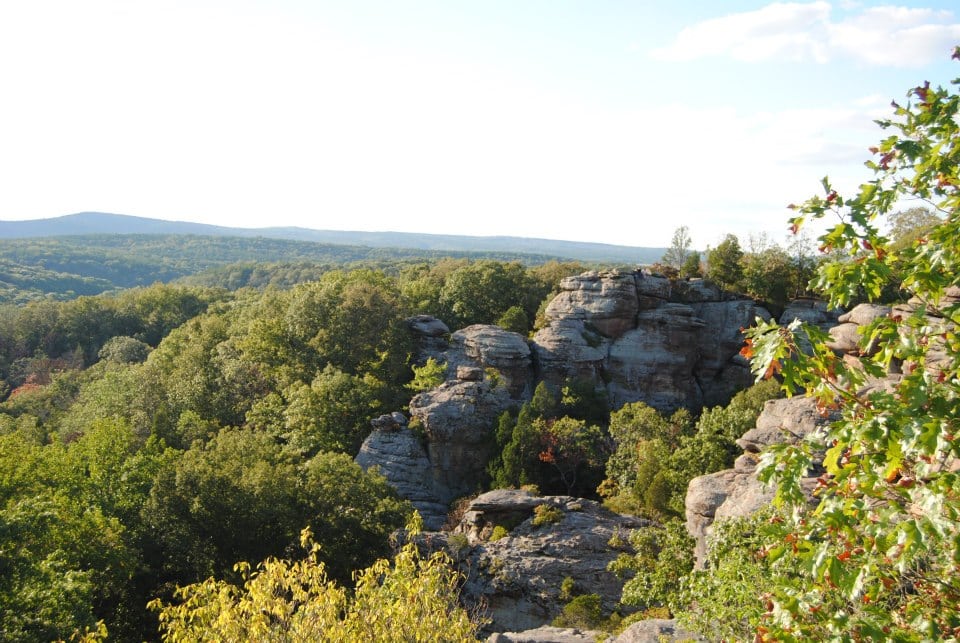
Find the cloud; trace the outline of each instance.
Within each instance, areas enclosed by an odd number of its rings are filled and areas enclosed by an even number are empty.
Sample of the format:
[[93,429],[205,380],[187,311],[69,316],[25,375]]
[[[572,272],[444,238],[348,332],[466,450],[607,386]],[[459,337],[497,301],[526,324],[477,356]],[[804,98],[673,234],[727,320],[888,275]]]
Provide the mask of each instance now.
[[742,62],[756,62],[770,60],[810,61],[822,64],[843,58],[875,66],[915,67],[940,60],[960,38],[960,25],[951,12],[922,8],[884,6],[861,9],[851,4],[841,5],[851,14],[834,18],[831,4],[820,1],[810,3],[774,3],[757,10],[732,14],[699,22],[682,30],[670,45],[650,52],[655,59],[667,61],[687,61],[712,56],[726,56]]

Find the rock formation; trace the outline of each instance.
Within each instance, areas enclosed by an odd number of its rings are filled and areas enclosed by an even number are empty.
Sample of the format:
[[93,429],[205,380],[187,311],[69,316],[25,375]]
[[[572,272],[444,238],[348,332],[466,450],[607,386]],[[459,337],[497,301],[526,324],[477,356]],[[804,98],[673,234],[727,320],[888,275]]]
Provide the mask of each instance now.
[[674,619],[649,619],[635,623],[611,640],[606,632],[546,626],[521,632],[512,632],[496,633],[487,638],[487,643],[594,643],[598,641],[608,641],[608,643],[648,643],[697,642],[706,640],[695,633],[680,628]]
[[675,281],[641,272],[623,273],[614,271],[586,273],[561,280],[560,292],[545,309],[548,324],[533,337],[533,348],[539,378],[557,384],[574,377],[592,378],[600,388],[605,388],[612,409],[629,402],[643,401],[667,413],[684,406],[697,410],[703,405],[722,404],[751,381],[748,365],[738,354],[743,342],[741,328],[752,325],[756,317],[769,318],[769,313],[751,300],[736,298],[701,280]]
[[814,325],[826,332],[837,323],[838,317],[842,311],[830,309],[824,301],[812,298],[801,298],[790,302],[778,320],[779,325],[787,325],[796,319],[808,324]]
[[[760,452],[773,444],[798,443],[813,432],[824,428],[837,417],[818,410],[812,398],[794,397],[767,402],[754,428],[745,433],[736,443],[745,451],[735,462],[734,468],[698,477],[690,482],[686,498],[687,529],[696,541],[697,566],[703,566],[707,553],[707,541],[712,523],[717,519],[747,516],[765,506],[772,500],[774,491],[758,481],[755,474]],[[862,303],[843,315],[836,315],[821,304],[803,302],[799,305],[789,307],[780,321],[787,324],[796,316],[809,323],[824,325],[833,319],[836,324],[825,329],[830,335],[828,346],[849,362],[855,362],[862,354],[870,354],[879,347],[872,346],[861,347],[862,334],[859,328],[889,314],[911,314],[914,303],[894,308]],[[866,388],[889,386],[900,376],[894,372],[881,379],[868,381]],[[818,471],[814,470],[803,483],[811,491]],[[929,324],[943,323],[934,316],[929,316]],[[955,292],[960,298],[960,288]]]
[[[557,616],[568,599],[560,598],[562,581],[569,576],[576,580],[576,594],[599,594],[605,611],[609,612],[619,603],[623,582],[607,569],[607,565],[620,554],[608,544],[616,532],[626,538],[630,530],[651,524],[647,521],[610,512],[595,502],[565,496],[535,497],[524,491],[498,490],[481,495],[470,503],[460,524],[447,541],[465,543],[453,553],[467,577],[463,590],[463,599],[468,606],[484,606],[490,630],[520,632],[541,626]],[[545,505],[557,511],[555,520],[539,526],[534,524],[535,507]],[[495,541],[489,540],[495,525],[511,529],[507,535]]]
[[436,388],[418,395],[411,400],[409,407],[412,416],[425,433],[427,441],[427,451],[434,494],[445,504],[458,497],[475,492],[485,480],[485,468],[493,446],[492,433],[494,418],[515,404],[505,384],[492,382],[488,379],[476,381],[477,370],[460,368],[458,372],[470,379],[447,381]]
[[418,316],[407,320],[420,352],[416,361],[423,364],[429,356],[447,364],[447,380],[437,388],[417,395],[410,403],[411,424],[423,433],[424,443],[408,428],[376,429],[366,441],[357,460],[365,467],[376,465],[421,510],[428,527],[443,523],[441,507],[458,497],[472,493],[487,482],[485,470],[491,452],[496,418],[505,410],[518,407],[529,398],[538,380],[559,386],[572,379],[585,379],[605,393],[612,409],[640,400],[664,412],[726,403],[732,395],[752,382],[747,363],[738,355],[742,344],[741,329],[770,314],[750,300],[738,299],[701,280],[675,281],[642,272],[586,272],[561,281],[559,293],[544,310],[547,323],[532,340],[492,325],[473,325],[450,334],[446,326],[434,317]]
[[773,444],[798,443],[810,433],[827,425],[832,418],[822,415],[811,398],[794,397],[774,400],[766,403],[754,429],[747,432],[736,443],[746,452],[738,457],[733,468],[694,478],[689,484],[685,502],[687,529],[696,542],[695,555],[698,567],[702,567],[707,557],[707,542],[713,522],[718,519],[747,516],[769,504],[773,498],[774,491],[759,481],[755,474],[760,452]]
[[408,428],[406,416],[397,412],[371,420],[373,430],[363,444],[355,460],[364,470],[376,466],[390,484],[396,488],[400,496],[409,500],[420,513],[427,529],[438,529],[443,525],[449,500],[443,499],[435,492],[431,464],[426,451],[418,436]]
[[532,370],[531,351],[526,339],[520,334],[504,330],[496,326],[479,324],[467,327],[452,334],[450,340],[450,349],[443,355],[448,365],[448,371],[455,373],[457,368],[465,365],[495,370],[497,377],[502,378],[512,399],[521,399],[531,394]]

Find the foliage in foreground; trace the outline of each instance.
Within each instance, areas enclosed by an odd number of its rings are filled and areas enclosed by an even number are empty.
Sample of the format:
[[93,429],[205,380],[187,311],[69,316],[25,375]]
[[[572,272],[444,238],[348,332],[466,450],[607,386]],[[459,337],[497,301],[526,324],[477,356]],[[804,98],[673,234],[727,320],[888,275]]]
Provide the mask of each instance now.
[[312,543],[311,533],[306,529],[301,536],[301,545],[310,551],[300,562],[269,558],[252,571],[247,563],[238,564],[236,570],[245,578],[242,588],[212,578],[177,590],[178,604],[151,603],[151,608],[159,612],[163,640],[177,642],[216,640],[224,642],[256,641],[475,641],[478,626],[458,604],[458,574],[452,570],[450,559],[442,551],[425,558],[412,541],[405,544],[391,561],[381,559],[355,575],[355,586],[351,591],[329,579],[324,564],[317,559],[319,546]]
[[[762,550],[773,573],[764,583],[769,600],[757,631],[764,640],[842,640],[865,639],[936,640],[960,638],[960,472],[956,471],[960,409],[960,304],[945,291],[960,286],[960,94],[925,84],[910,90],[907,106],[895,106],[895,118],[879,124],[893,133],[872,150],[878,159],[867,163],[876,175],[845,199],[824,179],[825,194],[795,207],[794,231],[808,219],[836,216],[838,221],[821,239],[823,248],[845,258],[820,267],[817,286],[838,307],[863,298],[878,300],[891,282],[899,284],[915,305],[898,309],[863,330],[859,362],[843,362],[826,345],[824,335],[798,323],[784,328],[763,324],[749,332],[754,371],[762,378],[779,373],[788,394],[799,389],[816,398],[823,409],[837,409],[843,417],[805,445],[779,448],[764,457],[762,475],[778,484],[777,503],[785,511],[785,522],[774,524]],[[943,218],[910,245],[894,250],[877,222],[905,199],[930,204]],[[799,482],[810,470],[817,451],[825,452],[825,474],[818,479],[817,506],[811,511]],[[884,387],[864,387],[868,379],[902,367],[902,374]],[[799,572],[799,577],[784,572],[780,560]]]

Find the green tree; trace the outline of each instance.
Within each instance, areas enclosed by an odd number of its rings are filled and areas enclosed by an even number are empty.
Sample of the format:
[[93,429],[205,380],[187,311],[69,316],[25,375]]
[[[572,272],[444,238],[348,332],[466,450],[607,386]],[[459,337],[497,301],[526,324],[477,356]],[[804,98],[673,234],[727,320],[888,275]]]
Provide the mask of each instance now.
[[427,391],[436,387],[443,383],[446,373],[447,367],[447,363],[439,363],[433,357],[429,357],[423,366],[413,366],[414,379],[406,385],[407,388],[417,392]]
[[133,363],[141,363],[145,360],[150,351],[150,346],[144,342],[128,336],[116,336],[106,341],[100,349],[98,353],[98,359],[122,364]]
[[528,333],[530,326],[528,318],[522,307],[517,305],[509,307],[497,320],[495,324],[506,330],[526,335]]
[[693,278],[702,276],[701,261],[701,254],[697,251],[691,251],[687,256],[682,265],[679,274],[681,278]]
[[738,238],[729,233],[719,245],[708,252],[706,277],[725,289],[736,291],[741,288],[743,276],[743,268],[741,262],[743,254]]
[[757,253],[746,254],[742,258],[742,285],[748,295],[765,303],[777,318],[794,294],[795,273],[796,269],[790,256],[779,246],[773,245]]
[[624,603],[644,610],[655,607],[666,607],[673,614],[685,605],[682,596],[682,581],[692,570],[694,561],[693,554],[694,543],[681,520],[672,519],[662,525],[634,530],[630,535],[630,541],[635,553],[631,554],[623,553],[609,565],[610,570],[621,576],[633,576],[625,583],[622,598]]
[[[764,459],[763,476],[777,482],[777,504],[787,509],[783,527],[765,543],[765,554],[772,562],[783,556],[799,569],[798,576],[776,573],[766,580],[772,608],[762,616],[758,631],[767,638],[936,640],[955,638],[960,627],[960,586],[956,583],[960,546],[960,475],[948,464],[960,456],[955,428],[960,412],[960,341],[956,336],[960,307],[947,291],[960,285],[960,94],[925,84],[909,91],[907,105],[896,105],[893,118],[879,122],[890,134],[873,150],[876,158],[868,163],[875,176],[846,198],[823,179],[824,194],[795,207],[794,228],[825,216],[837,221],[820,239],[823,248],[846,258],[821,265],[816,284],[834,306],[845,306],[862,293],[875,300],[893,279],[918,303],[878,320],[864,331],[861,343],[876,342],[882,348],[874,355],[865,350],[858,363],[843,362],[826,346],[824,334],[795,322],[784,329],[763,323],[749,334],[754,371],[761,377],[780,376],[788,394],[799,389],[816,398],[823,409],[835,409],[842,417],[809,444],[779,448]],[[922,200],[944,216],[925,236],[926,241],[892,252],[878,222],[903,200]],[[825,450],[825,473],[818,480],[817,508],[811,512],[799,482],[811,467],[816,449]],[[902,374],[881,387],[864,387],[864,383],[902,362]]]
[[690,250],[692,243],[688,226],[681,226],[674,231],[670,246],[666,251],[660,261],[679,272],[685,264],[690,254]]
[[448,276],[441,291],[440,302],[448,312],[442,316],[451,326],[460,328],[472,324],[482,323],[489,324],[495,323],[510,307],[515,306],[523,308],[528,319],[534,316],[539,299],[531,301],[529,296],[527,272],[519,262],[507,263],[486,260],[472,263],[457,269]]
[[354,456],[370,431],[370,419],[383,412],[382,399],[385,387],[370,374],[363,377],[351,376],[329,365],[318,374],[310,385],[296,383],[286,392],[287,406],[283,413],[285,430],[283,436],[290,449],[309,457],[320,451],[344,452]]
[[223,429],[207,443],[196,443],[173,464],[158,473],[142,511],[144,523],[156,534],[157,562],[161,582],[194,583],[210,575],[229,577],[234,561],[279,555],[296,541],[299,530],[307,525],[322,537],[323,558],[336,578],[349,578],[351,571],[371,563],[376,556],[386,552],[388,532],[402,525],[410,506],[398,500],[394,489],[380,476],[365,473],[345,454],[321,453],[307,461],[285,449],[269,434],[252,430]]
[[941,222],[941,217],[931,210],[925,207],[913,207],[903,210],[898,210],[887,215],[890,226],[889,236],[891,240],[890,247],[894,250],[905,249],[920,240],[927,233]]

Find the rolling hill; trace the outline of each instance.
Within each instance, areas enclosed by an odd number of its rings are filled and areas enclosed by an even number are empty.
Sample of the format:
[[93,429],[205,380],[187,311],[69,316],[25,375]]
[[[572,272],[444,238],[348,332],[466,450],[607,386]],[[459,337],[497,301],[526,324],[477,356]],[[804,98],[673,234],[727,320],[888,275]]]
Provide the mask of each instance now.
[[596,263],[627,264],[647,264],[659,260],[665,248],[623,246],[607,244],[506,236],[468,236],[413,233],[318,230],[294,227],[243,228],[217,226],[188,222],[178,222],[124,215],[93,212],[85,212],[47,219],[16,221],[0,221],[0,239],[116,234],[132,235],[184,235],[270,238],[343,245],[455,252],[530,254]]

